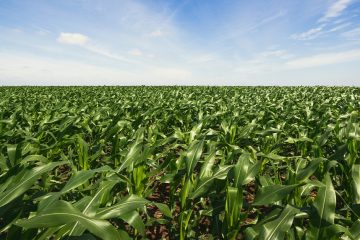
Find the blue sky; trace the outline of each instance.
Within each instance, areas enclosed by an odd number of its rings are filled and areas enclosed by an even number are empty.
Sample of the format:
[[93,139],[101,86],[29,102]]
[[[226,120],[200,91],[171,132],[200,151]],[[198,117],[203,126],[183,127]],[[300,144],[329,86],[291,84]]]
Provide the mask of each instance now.
[[0,0],[0,85],[212,85],[353,85],[360,86],[360,0],[256,0],[250,1],[220,0],[25,0]]

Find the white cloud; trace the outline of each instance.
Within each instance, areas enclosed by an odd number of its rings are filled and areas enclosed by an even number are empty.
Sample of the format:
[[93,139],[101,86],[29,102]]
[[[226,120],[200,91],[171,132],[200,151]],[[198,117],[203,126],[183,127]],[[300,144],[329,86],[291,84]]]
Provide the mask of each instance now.
[[51,34],[51,31],[42,27],[34,25],[33,24],[33,28],[37,29],[36,30],[35,33],[43,36]]
[[227,34],[223,36],[221,36],[223,41],[226,40],[232,39],[236,39],[240,36],[256,30],[270,24],[272,22],[286,15],[287,15],[287,11],[281,10],[273,14],[260,20],[258,19],[254,19],[251,23],[244,25],[240,27],[231,26],[231,31]]
[[360,27],[358,28],[356,28],[346,32],[341,35],[344,37],[345,37],[350,40],[360,40]]
[[258,74],[269,72],[276,72],[284,69],[283,64],[284,60],[293,57],[286,50],[273,48],[262,52],[256,53],[252,58],[248,60],[244,60],[237,63],[233,70],[238,73],[249,73],[253,74],[260,73]]
[[263,51],[253,54],[252,58],[248,59],[243,59],[238,62],[233,66],[232,70],[238,74],[261,74],[278,72],[288,69],[284,66],[284,62],[294,57],[294,55],[290,53],[286,49],[282,49],[275,45],[275,46],[268,47],[265,51]]
[[333,32],[341,30],[351,25],[352,24],[348,22],[348,23],[341,24],[337,26],[336,26],[329,30],[329,32]]
[[131,50],[127,53],[133,56],[142,56],[143,54],[141,50],[137,49],[133,49]]
[[288,13],[285,11],[280,11],[275,14],[264,19],[254,25],[249,27],[246,31],[247,33],[247,31],[251,31],[263,26],[264,25],[265,25],[277,19],[286,15]]
[[343,18],[335,20],[332,22],[335,24],[340,24],[348,20],[349,19]]
[[337,0],[336,2],[332,4],[325,14],[319,21],[320,22],[325,22],[332,18],[339,16],[350,4],[351,2],[351,0]]
[[315,28],[313,28],[305,32],[291,35],[290,38],[296,40],[304,41],[308,40],[312,40],[324,35],[338,31],[343,29],[351,25],[350,21],[336,26],[332,28],[326,28],[326,24],[323,24]]
[[116,60],[132,63],[135,63],[136,61],[128,59],[120,55],[113,53],[105,48],[99,46],[92,43],[90,38],[89,37],[79,33],[61,33],[57,40],[60,44],[74,45],[78,46],[91,52],[111,59]]
[[117,60],[130,63],[137,63],[137,61],[129,59],[123,56],[113,53],[110,51],[102,47],[101,47],[94,45],[91,44],[83,46],[83,48],[91,52],[102,56],[105,57],[115,60]]
[[160,23],[157,28],[157,30],[151,32],[150,35],[150,36],[155,38],[162,37],[168,34],[169,33],[168,31],[164,31],[164,29],[168,29],[168,30],[172,28],[171,23],[173,19],[179,11],[181,11],[182,8],[190,2],[190,0],[184,0],[173,10],[166,15],[162,19],[160,22]]
[[290,57],[291,55],[285,50],[272,50],[268,51],[265,51],[261,53],[260,52],[260,56],[264,57],[265,58],[275,58],[273,57],[278,58],[285,59]]
[[356,49],[348,51],[333,53],[328,53],[316,55],[308,57],[300,58],[287,62],[287,66],[290,68],[300,69],[303,68],[308,68],[315,67],[340,63],[357,60],[360,60],[360,49]]
[[66,33],[62,32],[58,38],[57,40],[58,42],[63,44],[78,45],[82,46],[88,43],[90,38],[82,34],[78,33]]
[[[332,29],[328,30],[324,30],[327,26],[330,19],[340,16],[345,9],[351,4],[352,0],[336,0],[328,9],[324,15],[324,16],[319,19],[318,22],[323,24],[319,26],[302,33],[290,35],[292,36],[289,37],[295,40],[311,40],[316,38],[324,34],[334,32],[342,29],[350,25],[352,23],[346,23],[332,28]],[[344,19],[340,19],[333,22],[335,24],[339,24],[345,21]]]
[[291,35],[291,38],[295,40],[311,40],[316,38],[321,35],[322,35],[323,31],[324,25],[321,25],[321,26],[314,28],[311,29],[307,31],[302,33],[296,34]]

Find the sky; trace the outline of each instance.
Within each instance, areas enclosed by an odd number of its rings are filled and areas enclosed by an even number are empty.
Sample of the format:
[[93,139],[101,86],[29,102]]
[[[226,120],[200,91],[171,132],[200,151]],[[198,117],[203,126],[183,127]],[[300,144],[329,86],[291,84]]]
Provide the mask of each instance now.
[[149,0],[0,0],[0,85],[253,85],[335,85],[360,86],[360,0]]

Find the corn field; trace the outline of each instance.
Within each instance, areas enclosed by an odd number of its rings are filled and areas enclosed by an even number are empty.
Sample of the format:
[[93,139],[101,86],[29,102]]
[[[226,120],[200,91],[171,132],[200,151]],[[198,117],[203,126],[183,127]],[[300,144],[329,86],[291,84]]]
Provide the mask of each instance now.
[[283,239],[295,240],[310,239],[360,239],[360,115],[360,88],[352,87],[140,87],[0,87],[0,239],[106,239],[264,239],[268,240]]

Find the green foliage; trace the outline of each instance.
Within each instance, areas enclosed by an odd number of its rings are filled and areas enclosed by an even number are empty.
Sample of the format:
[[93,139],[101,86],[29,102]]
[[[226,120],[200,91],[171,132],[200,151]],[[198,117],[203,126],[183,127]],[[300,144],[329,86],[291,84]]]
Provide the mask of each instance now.
[[360,89],[353,87],[121,87],[0,87],[0,239],[262,239],[360,239],[360,116]]
[[95,218],[91,218],[83,214],[69,203],[64,201],[58,201],[58,202],[30,219],[20,220],[17,221],[16,224],[26,229],[29,228],[44,228],[59,226],[66,224],[78,222],[92,233],[95,235],[104,239],[118,239],[119,235],[117,231],[109,222]]

